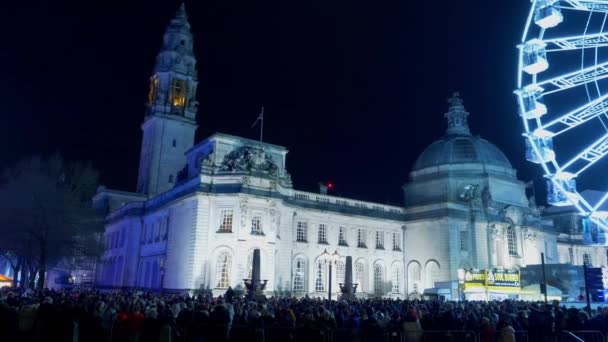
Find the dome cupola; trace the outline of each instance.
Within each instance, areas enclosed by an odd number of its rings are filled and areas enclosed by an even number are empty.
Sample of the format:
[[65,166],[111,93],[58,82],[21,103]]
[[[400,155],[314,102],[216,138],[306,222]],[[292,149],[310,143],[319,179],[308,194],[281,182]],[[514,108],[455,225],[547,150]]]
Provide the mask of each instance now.
[[448,101],[449,105],[449,109],[445,116],[447,123],[447,127],[446,134],[440,139],[434,142],[423,151],[414,164],[413,171],[421,170],[426,168],[449,164],[481,164],[497,166],[511,169],[512,167],[509,161],[502,151],[494,145],[481,137],[471,135],[467,120],[469,114],[464,107],[463,101],[457,91]]

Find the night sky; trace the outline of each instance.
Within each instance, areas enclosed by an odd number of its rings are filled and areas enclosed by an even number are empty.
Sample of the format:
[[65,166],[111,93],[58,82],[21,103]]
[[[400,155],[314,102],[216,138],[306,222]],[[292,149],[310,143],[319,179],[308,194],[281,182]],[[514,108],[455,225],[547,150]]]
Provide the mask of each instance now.
[[[446,98],[454,91],[460,91],[470,114],[471,130],[494,143],[505,152],[523,180],[540,179],[540,169],[524,160],[524,145],[514,94],[516,75],[516,50],[530,1],[367,1],[189,0],[186,4],[194,36],[199,74],[198,141],[217,131],[256,139],[260,131],[250,128],[262,105],[266,106],[264,141],[288,147],[288,166],[297,189],[314,191],[318,181],[331,180],[336,184],[335,194],[385,203],[402,203],[401,189],[417,156],[445,131]],[[27,155],[59,151],[69,160],[90,160],[108,187],[129,190],[135,187],[148,80],[167,24],[177,9],[178,1],[140,0],[116,1],[19,1],[0,10],[0,109],[3,119],[0,128],[0,167]]]

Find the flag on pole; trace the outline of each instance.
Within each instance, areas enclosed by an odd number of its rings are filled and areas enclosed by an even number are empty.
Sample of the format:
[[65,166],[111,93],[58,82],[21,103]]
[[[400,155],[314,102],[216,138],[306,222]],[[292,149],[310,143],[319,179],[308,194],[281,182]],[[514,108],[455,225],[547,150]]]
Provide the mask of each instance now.
[[264,107],[261,107],[261,111],[259,115],[255,121],[252,125],[251,128],[255,127],[258,122],[259,121],[263,122],[264,111]]
[[251,127],[251,128],[255,127],[259,120],[260,124],[261,122],[260,133],[260,141],[264,140],[263,139],[263,135],[264,117],[264,108],[262,105],[261,110],[261,111],[259,115]]

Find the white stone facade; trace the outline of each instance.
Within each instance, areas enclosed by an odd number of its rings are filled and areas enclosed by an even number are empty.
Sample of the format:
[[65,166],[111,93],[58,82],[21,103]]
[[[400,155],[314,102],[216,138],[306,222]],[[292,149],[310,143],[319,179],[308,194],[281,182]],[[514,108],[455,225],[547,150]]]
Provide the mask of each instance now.
[[183,5],[168,29],[151,83],[151,95],[145,122],[137,194],[101,188],[94,199],[95,205],[107,211],[107,224],[103,239],[107,247],[97,271],[97,281],[99,286],[178,290],[210,289],[220,294],[229,286],[238,287],[250,276],[252,250],[261,249],[261,277],[268,281],[266,290],[270,293],[325,296],[329,290],[327,265],[318,258],[325,251],[343,256],[333,267],[332,292],[337,293],[344,276],[344,256],[353,256],[353,281],[359,295],[403,296],[421,294],[425,289],[456,284],[458,269],[517,268],[540,263],[540,254],[545,253],[545,263],[582,263],[583,255],[589,255],[594,265],[606,265],[606,248],[584,246],[580,240],[564,238],[553,226],[552,218],[544,219],[504,154],[489,142],[471,135],[467,123],[468,114],[457,95],[452,97],[447,115],[448,129],[445,136],[429,146],[418,159],[404,188],[405,206],[398,207],[294,190],[286,164],[287,150],[283,147],[224,134],[215,134],[193,147],[196,115],[196,70],[189,27]]
[[[319,256],[326,250],[331,253],[337,251],[342,257],[333,268],[332,291],[337,293],[344,276],[344,256],[352,256],[354,267],[364,271],[352,275],[360,282],[359,293],[405,296],[403,240],[403,208],[356,201],[325,195],[295,191],[290,186],[289,175],[283,168],[277,167],[272,174],[255,165],[247,171],[225,168],[234,151],[240,149],[264,153],[271,161],[286,156],[284,148],[226,135],[216,134],[190,150],[187,159],[198,163],[199,167],[188,165],[190,179],[182,180],[171,190],[148,200],[125,205],[109,214],[106,232],[109,247],[103,258],[110,261],[109,267],[101,267],[100,286],[160,288],[175,290],[210,288],[222,292],[228,286],[236,287],[243,284],[243,279],[250,277],[251,257],[253,249],[260,248],[262,264],[261,277],[268,280],[267,291],[273,292],[310,293],[326,296],[328,290],[327,265],[320,262]],[[103,190],[96,199],[114,196],[110,191]],[[285,165],[282,160],[272,165]],[[234,160],[241,160],[243,156],[236,156]]]

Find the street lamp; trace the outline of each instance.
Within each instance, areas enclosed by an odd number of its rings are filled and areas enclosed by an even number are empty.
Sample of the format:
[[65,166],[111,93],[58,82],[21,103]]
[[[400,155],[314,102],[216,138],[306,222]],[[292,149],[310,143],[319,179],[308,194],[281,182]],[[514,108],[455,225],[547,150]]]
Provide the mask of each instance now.
[[340,257],[340,255],[336,250],[331,254],[330,255],[326,248],[321,254],[320,257],[323,261],[325,264],[329,265],[328,270],[328,299],[331,303],[332,283],[332,265],[338,261]]

